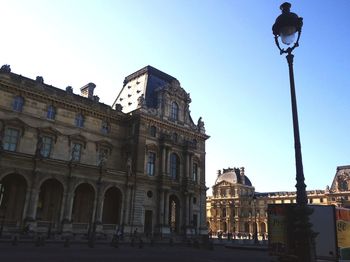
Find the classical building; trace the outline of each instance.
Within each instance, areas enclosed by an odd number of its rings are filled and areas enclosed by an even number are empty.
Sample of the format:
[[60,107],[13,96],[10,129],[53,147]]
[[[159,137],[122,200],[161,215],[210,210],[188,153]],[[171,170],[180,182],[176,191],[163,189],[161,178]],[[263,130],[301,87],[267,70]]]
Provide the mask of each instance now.
[[106,235],[115,233],[117,228],[125,234],[131,234],[136,228],[141,233],[157,235],[178,234],[206,234],[205,140],[209,137],[205,134],[204,123],[200,118],[195,124],[191,117],[189,107],[191,100],[189,95],[181,86],[177,79],[150,66],[144,68],[126,77],[121,91],[112,106],[100,103],[98,97],[94,94],[95,84],[89,83],[80,89],[81,95],[74,94],[71,86],[63,90],[44,83],[42,76],[33,80],[11,72],[10,66],[4,64],[0,71],[0,230],[2,234],[20,231],[24,229],[36,232],[46,232],[82,234],[99,233]]
[[[259,240],[268,238],[267,215],[267,210],[268,204],[279,204],[296,203],[296,192],[268,192],[262,193],[256,192],[251,182],[246,176],[243,168],[230,168],[222,170],[224,172],[219,171],[215,184],[212,188],[212,196],[207,197],[207,224],[210,231],[214,236],[229,233],[235,238],[253,238],[256,236]],[[339,166],[333,179],[331,187],[327,186],[326,190],[311,190],[307,191],[308,203],[322,205],[334,205],[338,207],[350,208],[350,166]]]

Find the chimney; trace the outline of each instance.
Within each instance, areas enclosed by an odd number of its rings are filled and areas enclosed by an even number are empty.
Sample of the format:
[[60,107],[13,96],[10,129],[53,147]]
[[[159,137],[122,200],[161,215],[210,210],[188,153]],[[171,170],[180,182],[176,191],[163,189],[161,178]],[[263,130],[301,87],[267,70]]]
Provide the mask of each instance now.
[[95,84],[90,82],[86,85],[80,88],[81,92],[81,96],[91,99],[93,99],[94,88],[97,86]]

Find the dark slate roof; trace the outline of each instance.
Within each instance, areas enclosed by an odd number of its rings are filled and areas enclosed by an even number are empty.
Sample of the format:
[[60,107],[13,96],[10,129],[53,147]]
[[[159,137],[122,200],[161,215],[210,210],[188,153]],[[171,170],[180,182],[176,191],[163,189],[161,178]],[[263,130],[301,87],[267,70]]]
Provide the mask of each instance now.
[[[217,177],[215,184],[217,184],[223,181],[226,181],[233,184],[243,184],[248,186],[252,186],[252,184],[248,177],[242,174],[241,173],[239,168],[232,168],[234,169],[228,168],[230,169],[224,170],[224,172]],[[243,175],[244,177],[244,182],[243,179]]]
[[176,79],[176,78],[165,73],[149,65],[137,71],[126,77],[125,76],[124,82],[124,86],[129,82],[133,80],[134,79],[146,74],[148,75],[147,81],[146,92],[145,96],[146,104],[148,107],[155,108],[157,107],[157,99],[155,90],[166,86]]

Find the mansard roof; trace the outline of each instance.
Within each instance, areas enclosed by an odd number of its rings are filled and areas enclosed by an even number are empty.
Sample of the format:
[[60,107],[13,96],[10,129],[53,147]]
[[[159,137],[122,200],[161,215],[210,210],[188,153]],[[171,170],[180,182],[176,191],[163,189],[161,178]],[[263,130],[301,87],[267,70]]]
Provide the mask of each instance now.
[[230,168],[226,169],[223,169],[223,173],[220,172],[216,180],[215,184],[218,184],[224,181],[228,182],[232,184],[240,184],[248,186],[252,186],[252,184],[248,177],[244,175],[244,168],[241,172],[241,169],[237,168]]
[[172,76],[161,71],[149,65],[148,65],[143,68],[125,77],[124,81],[124,85],[125,85],[132,80],[141,76],[145,74],[152,75],[153,75],[169,83],[177,79]]
[[189,94],[181,87],[179,82],[176,78],[157,69],[149,65],[129,75],[124,79],[123,88],[122,88],[113,104],[113,108],[118,104],[122,105],[123,109],[123,112],[128,113],[137,109],[140,108],[143,102],[148,108],[158,108],[158,92],[167,92],[174,94],[174,90],[176,91],[176,95],[185,100],[190,102]]

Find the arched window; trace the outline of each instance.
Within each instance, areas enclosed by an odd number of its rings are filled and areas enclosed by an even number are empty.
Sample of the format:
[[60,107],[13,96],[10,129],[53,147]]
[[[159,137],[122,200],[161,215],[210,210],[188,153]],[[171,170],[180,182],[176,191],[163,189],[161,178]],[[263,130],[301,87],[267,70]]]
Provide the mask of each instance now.
[[75,121],[75,125],[78,127],[80,127],[80,128],[84,126],[84,117],[80,114],[79,113],[76,117]]
[[13,101],[13,110],[18,112],[22,112],[24,101],[23,97],[19,96],[16,96]]
[[178,120],[179,108],[178,104],[175,102],[173,102],[171,108],[171,120],[176,121]]
[[180,167],[179,169],[179,160],[178,156],[174,153],[172,153],[170,157],[170,172],[171,178],[175,180],[176,179],[178,179]]
[[49,107],[48,105],[47,115],[47,119],[54,120],[55,118],[56,112],[55,108],[51,105]]

